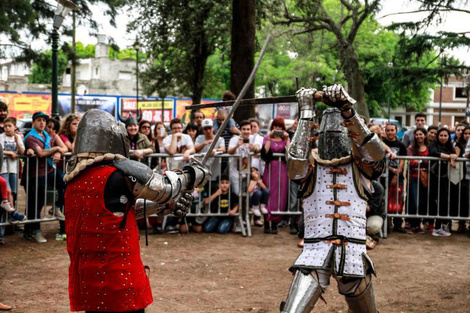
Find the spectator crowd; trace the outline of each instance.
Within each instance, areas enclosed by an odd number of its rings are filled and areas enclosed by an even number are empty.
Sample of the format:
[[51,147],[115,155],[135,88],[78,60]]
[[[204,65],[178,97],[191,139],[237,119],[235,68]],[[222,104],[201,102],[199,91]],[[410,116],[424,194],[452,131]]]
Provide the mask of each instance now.
[[[153,234],[185,232],[240,232],[249,221],[245,216],[253,216],[253,226],[263,227],[264,234],[277,234],[279,228],[289,226],[291,234],[302,234],[299,224],[302,204],[297,197],[299,186],[288,179],[285,155],[297,126],[297,121],[287,126],[283,117],[275,117],[265,132],[261,134],[261,122],[255,118],[237,123],[231,118],[218,141],[207,163],[212,173],[212,178],[204,187],[194,191],[195,200],[191,212],[197,213],[197,217],[178,218],[174,217],[149,217],[139,226],[152,228]],[[387,174],[372,183],[373,190],[368,203],[367,244],[370,249],[376,246],[387,213],[393,213],[393,231],[414,234],[429,232],[434,236],[450,236],[452,230],[461,233],[468,232],[466,220],[460,219],[453,230],[451,217],[469,218],[470,169],[459,158],[470,158],[470,125],[464,120],[451,129],[426,126],[426,115],[419,113],[415,115],[415,125],[405,133],[401,141],[397,136],[397,124],[370,125],[370,129],[381,138],[389,159]],[[48,188],[56,190],[57,196],[48,214],[59,219],[60,225],[56,240],[66,240],[63,218],[65,154],[72,151],[80,114],[70,114],[59,120],[37,111],[32,117],[32,130],[26,134],[21,134],[16,127],[16,118],[9,117],[6,103],[0,101],[0,146],[3,158],[0,176],[0,222],[18,223],[28,220],[24,227],[24,239],[40,242],[47,241],[41,233],[40,219],[43,213]],[[208,152],[217,131],[228,116],[226,107],[214,111],[213,117],[206,117],[202,111],[193,111],[187,124],[176,117],[167,126],[162,122],[155,123],[130,117],[125,120],[131,158],[146,163],[154,170],[160,173],[182,167],[194,157],[201,158]],[[18,184],[24,187],[27,198],[27,208],[25,215],[17,211]],[[430,157],[439,157],[440,161],[433,160],[403,159],[398,157]],[[0,228],[0,244],[3,244],[5,226]],[[412,215],[427,216],[420,219]],[[388,206],[383,200],[388,196]],[[443,219],[430,217],[448,217]],[[406,218],[400,217],[405,212]]]

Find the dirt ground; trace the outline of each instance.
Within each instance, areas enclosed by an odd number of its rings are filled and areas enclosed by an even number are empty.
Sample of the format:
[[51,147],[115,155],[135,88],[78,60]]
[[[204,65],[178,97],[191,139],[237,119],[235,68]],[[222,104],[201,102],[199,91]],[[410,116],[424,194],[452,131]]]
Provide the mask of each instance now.
[[[291,282],[291,275],[287,270],[301,250],[296,246],[298,238],[288,234],[288,229],[282,229],[278,235],[266,235],[258,228],[254,228],[253,237],[245,238],[237,234],[220,235],[212,234],[178,234],[150,235],[147,248],[142,231],[141,247],[143,262],[151,267],[151,281],[155,302],[146,309],[148,313],[175,312],[179,313],[194,312],[279,312],[279,303],[284,300]],[[370,254],[375,263],[378,275],[374,282],[378,307],[381,313],[436,312],[469,312],[470,296],[470,239],[465,235],[454,235],[448,238],[436,238],[429,235],[412,235],[391,233],[388,239],[382,239],[379,244]],[[54,241],[58,222],[43,224],[43,232],[48,240],[44,245],[25,241],[20,232],[5,238],[6,245],[0,247],[0,301],[13,306],[13,312],[30,313],[60,313],[69,312],[67,285],[67,271],[69,262],[64,242]],[[320,301],[313,312],[347,312],[346,302],[336,291],[336,284],[333,280],[325,296],[326,304]]]

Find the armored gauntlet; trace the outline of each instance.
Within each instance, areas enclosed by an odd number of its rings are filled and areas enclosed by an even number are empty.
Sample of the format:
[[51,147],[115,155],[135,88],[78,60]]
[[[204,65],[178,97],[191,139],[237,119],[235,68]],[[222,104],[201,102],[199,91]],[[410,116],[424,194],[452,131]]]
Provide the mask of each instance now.
[[313,88],[301,88],[296,94],[299,105],[299,121],[297,129],[294,135],[290,146],[287,152],[287,169],[289,178],[293,180],[298,180],[304,178],[307,174],[308,171],[309,155],[311,148],[310,138],[311,136],[313,121],[315,114],[315,103],[314,94],[318,91]]

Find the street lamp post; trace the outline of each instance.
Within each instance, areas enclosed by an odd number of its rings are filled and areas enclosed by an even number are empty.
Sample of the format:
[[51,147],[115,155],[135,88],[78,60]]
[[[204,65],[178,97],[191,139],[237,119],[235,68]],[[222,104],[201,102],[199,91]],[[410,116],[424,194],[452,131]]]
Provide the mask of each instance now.
[[[438,122],[438,126],[441,127],[442,125],[442,118],[441,120],[442,114],[442,96],[443,82],[443,78],[441,73],[440,80],[440,85],[439,104],[439,109]],[[441,60],[441,67],[442,69],[443,65],[445,66],[446,61],[446,57],[445,54]]]
[[133,46],[136,52],[136,109],[138,113],[139,107],[139,56],[140,44],[138,40],[138,38],[136,38],[136,40]]
[[[388,123],[390,123],[391,115],[391,98],[390,94],[391,90],[390,81],[391,83],[390,76],[391,78],[391,73],[389,73],[388,83],[389,87],[389,89],[387,93],[388,107]],[[387,66],[390,70],[393,66],[393,62],[388,62]]]
[[68,0],[56,0],[57,4],[57,8],[55,13],[53,25],[53,29],[51,34],[52,44],[52,116],[59,116],[58,97],[58,41],[59,37],[58,30],[62,24],[64,19],[71,10],[75,10],[78,8],[76,4]]

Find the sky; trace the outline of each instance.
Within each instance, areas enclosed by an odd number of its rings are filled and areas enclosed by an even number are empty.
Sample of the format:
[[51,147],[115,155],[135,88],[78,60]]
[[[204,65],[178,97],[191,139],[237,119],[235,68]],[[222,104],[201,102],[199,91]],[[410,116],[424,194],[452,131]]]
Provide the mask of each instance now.
[[[112,27],[107,20],[109,18],[102,14],[104,6],[95,6],[93,17],[99,24],[99,33],[112,37],[121,49],[131,48],[136,38],[135,33],[127,33],[126,26],[132,15],[137,16],[136,10],[129,8],[122,10],[116,20],[117,28]],[[400,14],[393,14],[393,13],[414,11],[418,9],[418,5],[416,1],[410,0],[384,0],[382,3],[382,9],[377,16],[377,20],[384,26],[388,25],[395,21],[396,22],[411,20],[421,20],[427,13]],[[440,30],[459,32],[470,32],[469,14],[453,12],[445,14],[443,23],[429,28],[430,33],[435,33]],[[97,38],[89,36],[87,27],[77,27],[77,40],[85,44],[96,44]],[[470,52],[469,47],[447,52],[470,65]],[[52,5],[56,5],[54,0],[45,0]],[[72,19],[68,17],[65,22],[70,24]]]

